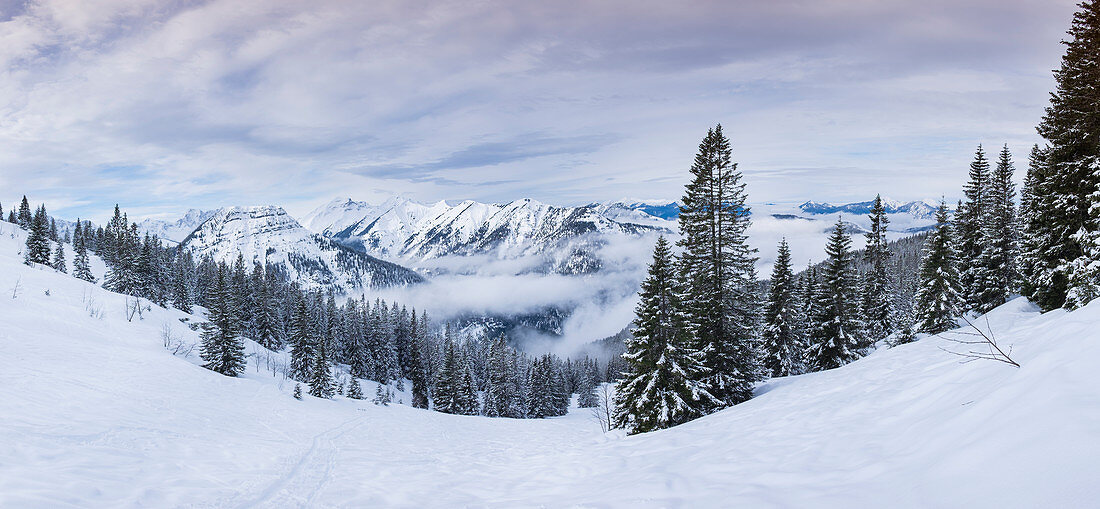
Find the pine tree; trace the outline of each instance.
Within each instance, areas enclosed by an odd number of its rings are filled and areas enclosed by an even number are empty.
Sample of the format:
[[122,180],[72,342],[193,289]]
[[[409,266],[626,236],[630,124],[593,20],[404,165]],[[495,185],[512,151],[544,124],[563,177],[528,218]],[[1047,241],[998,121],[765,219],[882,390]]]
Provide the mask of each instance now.
[[577,390],[578,396],[578,408],[594,408],[598,406],[598,398],[596,393],[597,385],[594,369],[586,365],[583,369]]
[[755,249],[748,247],[746,231],[751,222],[744,186],[736,164],[731,161],[732,155],[729,142],[719,125],[710,130],[700,145],[691,170],[694,179],[687,185],[679,218],[682,240],[681,270],[686,277],[684,304],[696,347],[703,352],[705,371],[699,371],[708,392],[719,401],[713,410],[751,399],[753,386],[761,377],[756,348],[759,307],[756,296]]
[[352,379],[349,383],[349,387],[347,392],[347,396],[349,399],[362,400],[364,396],[362,390],[360,383],[357,379]]
[[68,273],[63,244],[58,242],[51,265],[54,269],[62,273]]
[[948,219],[946,206],[942,201],[936,215],[937,227],[925,243],[925,251],[920,270],[920,279],[916,302],[918,330],[934,334],[955,328],[955,319],[959,314],[960,295],[956,253],[953,246],[954,241],[952,227]]
[[310,314],[304,298],[298,295],[290,323],[289,340],[291,351],[291,378],[301,381],[309,380],[313,368],[315,348],[312,336]]
[[50,247],[48,235],[48,224],[49,219],[44,206],[40,206],[33,217],[29,224],[29,233],[26,242],[26,247],[24,259],[26,264],[41,264],[48,265],[50,261]]
[[1048,168],[1041,190],[1042,233],[1036,237],[1040,242],[1035,251],[1039,254],[1036,301],[1045,311],[1064,305],[1071,308],[1082,305],[1100,293],[1100,196],[1100,86],[1100,18],[1100,0],[1083,0],[1073,18],[1060,68],[1055,73],[1057,86],[1037,131],[1049,143],[1044,153],[1044,165]]
[[510,382],[510,364],[511,356],[504,339],[503,335],[498,337],[491,343],[488,364],[488,384],[485,393],[485,399],[482,414],[491,417],[502,417],[508,415],[508,410],[514,396],[510,393],[512,386]]
[[863,342],[863,323],[859,316],[860,310],[853,256],[850,251],[851,240],[846,232],[843,221],[839,219],[826,247],[827,258],[823,270],[821,283],[816,296],[816,327],[811,333],[811,344],[807,352],[808,365],[814,370],[824,370],[836,368],[855,360],[858,356],[856,350]]
[[48,237],[51,241],[58,242],[60,239],[58,233],[56,222],[54,218],[50,218],[49,221]]
[[33,220],[27,197],[24,195],[20,204],[19,210],[16,221],[19,226],[24,229],[29,229]]
[[457,396],[457,405],[458,413],[465,415],[477,415],[480,408],[476,386],[469,363],[467,359],[460,359],[462,366],[461,370]]
[[816,298],[818,291],[818,275],[816,269],[811,261],[803,273],[801,280],[801,301],[802,307],[801,320],[804,342],[808,335],[817,328],[818,324],[816,320],[818,316],[816,302]]
[[958,255],[962,302],[967,310],[980,306],[981,285],[984,275],[979,261],[982,257],[985,246],[983,242],[983,225],[988,213],[990,185],[989,163],[985,156],[983,147],[979,144],[974,161],[970,164],[969,181],[964,187],[965,203],[957,212]]
[[1045,190],[1045,183],[1048,179],[1044,162],[1046,158],[1037,144],[1031,148],[1028,167],[1020,195],[1020,208],[1018,221],[1020,229],[1019,261],[1020,293],[1034,301],[1040,300],[1037,295],[1041,287],[1039,283],[1041,263],[1044,257],[1040,250],[1045,243],[1043,237],[1047,230],[1043,220],[1047,215],[1043,213],[1044,206],[1050,195]]
[[888,269],[888,262],[891,254],[887,246],[887,228],[889,221],[880,195],[876,195],[869,218],[871,222],[871,229],[866,235],[866,246],[864,250],[864,260],[868,263],[869,268],[863,279],[861,308],[866,322],[866,341],[860,346],[865,348],[871,346],[874,341],[888,335],[893,327],[891,320],[892,312]]
[[450,338],[445,339],[443,363],[437,376],[437,380],[432,395],[435,410],[443,413],[460,414],[465,411],[465,402],[462,395],[463,374],[459,359],[454,342]]
[[302,392],[300,383],[296,383],[293,392],[293,397],[298,400],[302,400]]
[[1012,180],[1014,169],[1007,145],[1005,145],[1000,154],[996,168],[990,179],[986,216],[983,225],[981,242],[984,247],[981,257],[978,261],[978,308],[979,312],[987,312],[1007,301],[1010,295],[1017,287],[1018,276],[1016,263],[1017,257],[1017,222],[1015,206],[1015,185]]
[[411,383],[412,407],[427,409],[429,405],[428,394],[429,390],[428,377],[424,364],[424,353],[426,349],[428,322],[427,316],[424,312],[418,322],[416,318],[415,308],[412,313],[412,318],[410,328],[410,357],[409,364],[412,369],[408,374]]
[[334,393],[333,379],[329,362],[327,358],[324,343],[325,342],[321,342],[314,358],[310,380],[310,394],[316,397],[329,399],[333,397]]
[[74,236],[75,249],[74,266],[74,276],[79,279],[90,282],[95,283],[96,279],[91,271],[87,248],[84,233],[78,236]]
[[721,404],[708,390],[705,380],[704,352],[697,349],[691,337],[691,326],[681,301],[682,292],[674,268],[670,246],[664,237],[660,237],[655,247],[653,261],[649,267],[648,275],[641,285],[640,301],[636,309],[635,328],[626,340],[626,351],[623,355],[628,364],[628,370],[616,394],[616,423],[633,434],[671,427],[691,420],[707,413],[708,409]]
[[227,376],[236,376],[244,371],[246,364],[244,342],[240,335],[240,325],[236,318],[235,307],[237,306],[236,297],[227,286],[228,283],[224,271],[219,271],[210,305],[208,309],[208,322],[203,323],[201,354],[205,367]]
[[771,286],[764,312],[763,349],[763,366],[771,376],[785,376],[801,372],[801,354],[804,348],[799,321],[800,305],[794,276],[791,267],[791,256],[788,244],[785,238],[780,242],[771,278]]

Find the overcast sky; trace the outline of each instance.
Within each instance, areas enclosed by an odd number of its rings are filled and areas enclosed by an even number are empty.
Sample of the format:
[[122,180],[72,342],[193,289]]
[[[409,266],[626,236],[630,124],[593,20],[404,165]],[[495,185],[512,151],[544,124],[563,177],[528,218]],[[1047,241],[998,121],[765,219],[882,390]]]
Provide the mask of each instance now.
[[957,195],[976,144],[997,148],[1006,141],[1022,164],[1032,143],[1062,50],[1060,43],[1074,10],[1073,0],[800,0],[685,2],[613,1],[258,1],[0,1],[0,200],[6,209],[23,192],[61,217],[103,218],[116,201],[134,217],[171,216],[188,209],[240,204],[280,204],[296,215],[340,195],[377,202],[397,193],[425,201],[448,199],[504,201],[526,196],[562,206],[623,197],[678,199],[697,145],[709,126],[722,122],[746,177],[750,201],[851,201],[881,193],[900,200]]

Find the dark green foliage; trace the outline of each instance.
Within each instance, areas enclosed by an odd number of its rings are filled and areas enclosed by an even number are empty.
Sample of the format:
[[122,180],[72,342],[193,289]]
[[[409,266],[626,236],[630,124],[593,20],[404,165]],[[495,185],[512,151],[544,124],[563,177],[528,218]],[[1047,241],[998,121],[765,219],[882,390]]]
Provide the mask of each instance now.
[[219,271],[219,276],[215,283],[214,293],[208,308],[208,321],[203,324],[201,354],[205,367],[227,376],[236,376],[244,371],[246,364],[244,342],[240,334],[240,324],[236,318],[238,302],[236,296],[228,286],[227,276],[224,271]]
[[310,389],[309,393],[313,396],[321,398],[332,398],[335,392],[334,381],[324,345],[324,342],[321,342],[313,360],[311,373],[309,381],[310,385]]
[[746,231],[751,222],[741,175],[732,159],[730,144],[719,125],[709,131],[700,145],[691,170],[694,179],[686,187],[679,218],[682,253],[679,266],[684,278],[684,307],[696,348],[704,353],[704,382],[708,391],[719,401],[717,409],[751,399],[753,386],[761,377],[755,345],[759,320],[759,306],[756,293],[755,252],[747,243]]
[[957,250],[960,276],[961,300],[966,310],[979,307],[983,274],[979,261],[982,257],[985,246],[983,242],[983,226],[989,204],[990,179],[989,164],[981,145],[979,145],[969,171],[969,182],[963,187],[966,200],[958,210],[956,219],[958,246]]
[[1065,305],[1071,308],[1082,305],[1100,294],[1100,245],[1097,241],[1100,234],[1100,86],[1100,1],[1084,0],[1074,15],[1060,68],[1055,73],[1057,85],[1037,131],[1049,144],[1043,152],[1043,167],[1032,195],[1039,221],[1030,233],[1034,242],[1033,251],[1038,257],[1035,261],[1032,297],[1045,310]]
[[770,289],[764,310],[763,348],[762,357],[763,366],[771,376],[784,376],[800,373],[802,369],[802,352],[805,348],[801,318],[801,305],[796,281],[791,266],[791,254],[785,238],[780,242],[770,282]]
[[65,254],[64,251],[64,245],[59,242],[55,251],[51,264],[54,269],[62,273],[66,273],[68,272]]
[[955,328],[955,318],[960,314],[959,308],[960,302],[959,277],[956,254],[953,244],[953,229],[948,219],[946,206],[942,201],[937,214],[937,228],[925,243],[925,255],[921,265],[919,287],[916,300],[916,314],[918,330],[934,334]]
[[821,282],[815,297],[815,328],[811,332],[810,346],[807,352],[807,361],[811,370],[824,370],[837,368],[858,358],[856,351],[864,341],[863,325],[860,314],[857,280],[853,265],[853,256],[850,250],[851,240],[845,231],[843,222],[839,218],[826,247],[827,258],[821,276]]
[[33,220],[28,200],[26,196],[24,195],[20,204],[19,211],[15,221],[22,229],[29,229]]
[[349,387],[347,391],[347,397],[350,399],[362,400],[364,397],[360,383],[358,380],[353,378],[349,383]]
[[682,289],[676,276],[669,244],[662,236],[657,242],[647,278],[643,281],[635,319],[636,327],[626,342],[627,370],[616,394],[616,423],[632,433],[640,433],[674,426],[706,414],[708,409],[722,404],[709,391],[705,381],[704,352],[697,349],[691,335],[691,325],[681,300]]
[[976,266],[977,278],[975,282],[978,287],[977,300],[979,312],[987,312],[1007,301],[1010,294],[1016,290],[1018,278],[1017,265],[1017,222],[1015,204],[1015,185],[1012,180],[1014,169],[1007,144],[1000,153],[996,168],[991,176],[982,228],[982,240],[983,250]]
[[49,264],[51,252],[50,247],[50,242],[48,237],[49,225],[49,219],[44,206],[40,206],[29,223],[29,233],[27,238],[24,256],[24,260],[28,265],[33,264]]
[[888,248],[886,234],[889,221],[880,195],[876,195],[869,218],[871,222],[871,229],[866,235],[866,246],[863,252],[864,261],[869,265],[869,270],[864,273],[861,305],[866,327],[865,341],[860,347],[868,347],[875,341],[890,333],[893,328],[891,321],[893,312],[891,298],[890,277],[888,273],[888,264],[891,254]]
[[302,392],[300,383],[296,383],[294,387],[293,393],[293,397],[298,400],[302,400]]

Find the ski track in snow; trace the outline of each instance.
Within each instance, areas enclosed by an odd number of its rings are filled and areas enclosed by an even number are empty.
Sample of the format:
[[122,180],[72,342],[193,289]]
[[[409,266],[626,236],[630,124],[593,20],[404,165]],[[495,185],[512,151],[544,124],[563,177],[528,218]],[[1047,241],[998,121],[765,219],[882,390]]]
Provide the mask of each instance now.
[[[299,459],[288,472],[269,484],[256,499],[236,506],[240,509],[252,507],[309,507],[318,493],[329,480],[336,462],[337,449],[334,442],[348,432],[357,428],[364,423],[364,417],[356,417],[314,436],[308,449],[300,455]],[[314,467],[320,464],[323,468],[318,479],[313,479],[315,469],[305,467]],[[307,494],[306,500],[300,501],[301,493]],[[305,487],[304,491],[295,489],[301,486]]]

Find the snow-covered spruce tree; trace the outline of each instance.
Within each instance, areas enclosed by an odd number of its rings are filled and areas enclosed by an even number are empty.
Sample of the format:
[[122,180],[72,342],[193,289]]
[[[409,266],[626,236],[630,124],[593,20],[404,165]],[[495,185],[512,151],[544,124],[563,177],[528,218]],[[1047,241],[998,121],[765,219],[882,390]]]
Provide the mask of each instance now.
[[510,393],[511,386],[510,382],[511,356],[507,348],[503,334],[492,341],[490,347],[487,385],[482,414],[491,417],[500,417],[507,416],[509,406],[513,397]]
[[1035,252],[1040,253],[1037,302],[1044,309],[1052,309],[1064,305],[1070,308],[1081,306],[1100,293],[1100,238],[1100,107],[1100,14],[1100,0],[1083,0],[1073,18],[1060,68],[1055,73],[1057,85],[1037,132],[1049,143],[1044,155],[1049,177],[1040,188],[1048,205],[1041,208],[1043,232],[1039,237],[1041,244]]
[[26,196],[24,195],[20,204],[19,211],[16,218],[16,223],[22,228],[26,230],[30,229],[33,219],[28,200]]
[[424,368],[423,356],[426,346],[427,314],[423,314],[418,322],[415,309],[411,312],[409,364],[411,368],[407,375],[411,383],[412,407],[427,409],[429,405],[428,392],[428,377]]
[[298,400],[302,400],[302,392],[300,383],[296,383],[294,387],[293,393],[293,397]]
[[822,269],[820,285],[815,298],[816,316],[816,327],[811,333],[810,345],[807,351],[807,363],[813,371],[837,368],[854,360],[859,356],[856,351],[863,342],[863,324],[860,316],[859,299],[853,255],[850,250],[851,240],[845,229],[843,221],[839,219],[826,246],[827,258]]
[[313,338],[310,313],[305,299],[300,296],[296,300],[290,324],[289,339],[291,359],[290,366],[290,378],[300,381],[306,381],[310,379],[316,348]]
[[192,307],[192,284],[191,279],[194,273],[194,268],[193,263],[188,263],[191,259],[189,254],[182,250],[178,250],[172,266],[171,299],[173,307],[187,313],[191,313]]
[[1045,243],[1043,237],[1047,230],[1043,222],[1045,215],[1042,211],[1047,204],[1050,195],[1044,191],[1045,183],[1049,178],[1046,171],[1044,153],[1037,144],[1032,147],[1029,157],[1028,167],[1020,194],[1020,205],[1018,221],[1020,230],[1018,265],[1021,294],[1034,301],[1038,301],[1037,294],[1041,286],[1039,282],[1041,261],[1045,257],[1039,250]]
[[954,247],[953,229],[948,217],[946,204],[941,202],[936,218],[937,222],[936,229],[926,241],[925,252],[920,269],[920,278],[916,301],[916,314],[918,330],[929,333],[936,334],[954,328],[956,324],[955,319],[959,314],[960,292],[956,253]]
[[596,374],[594,366],[586,366],[583,370],[577,387],[578,399],[578,408],[594,408],[598,406],[597,387]]
[[[82,229],[78,229],[81,233],[78,235],[74,235],[74,248],[75,252],[73,266],[73,276],[79,279],[90,282],[95,283],[96,279],[91,270],[85,236]],[[78,219],[77,225],[80,224]]]
[[[817,314],[816,299],[818,288],[818,273],[811,261],[802,275],[800,283],[800,302],[802,306],[801,310],[800,321],[804,343],[806,343],[810,335],[817,327]],[[804,352],[802,356],[805,360]]]
[[801,311],[797,285],[791,266],[791,256],[788,244],[785,238],[780,242],[771,278],[771,286],[764,310],[763,322],[762,361],[764,367],[771,376],[787,376],[802,372],[802,353],[805,349],[799,315]]
[[962,294],[962,299],[965,309],[973,309],[980,305],[981,284],[984,278],[984,270],[980,263],[985,247],[983,243],[983,227],[988,211],[990,180],[989,163],[985,155],[983,147],[979,145],[969,171],[969,182],[963,187],[966,200],[956,214],[960,281]]
[[462,365],[460,382],[458,386],[458,413],[465,415],[478,415],[480,407],[476,385],[472,372],[469,360],[463,357],[459,357]]
[[466,409],[465,405],[469,403],[465,399],[463,394],[464,388],[463,369],[453,341],[445,339],[443,363],[437,375],[437,379],[432,394],[432,398],[435,410],[443,413],[462,414]]
[[32,219],[29,224],[29,233],[27,237],[24,256],[24,262],[29,265],[34,263],[48,265],[50,261],[50,247],[48,235],[49,219],[44,206],[40,206],[36,211]]
[[556,414],[551,395],[552,387],[552,371],[549,365],[549,359],[546,355],[534,360],[530,367],[527,387],[528,391],[528,418],[546,418]]
[[228,282],[224,271],[219,271],[208,311],[208,322],[204,323],[201,335],[201,357],[206,368],[228,376],[236,376],[244,371],[246,364],[244,344],[240,334],[240,325],[236,318],[237,314],[234,308],[238,305],[236,296],[227,286]]
[[361,384],[358,380],[353,378],[349,383],[349,387],[347,391],[347,397],[350,399],[362,400],[364,396],[362,390]]
[[986,208],[986,215],[982,227],[982,243],[984,247],[978,263],[980,278],[975,282],[978,286],[978,310],[984,313],[1008,301],[1009,295],[1017,289],[1018,274],[1016,265],[1018,231],[1015,204],[1015,185],[1012,180],[1014,168],[1008,148],[1006,144],[1001,152],[995,169],[990,179]]
[[68,273],[67,264],[64,249],[64,243],[58,242],[50,265],[56,270],[62,273]]
[[310,394],[316,397],[329,399],[333,397],[335,391],[334,382],[329,361],[326,354],[325,343],[321,341],[314,358],[310,380]]
[[893,328],[891,321],[893,313],[890,291],[890,278],[888,272],[888,264],[891,254],[888,248],[886,234],[889,221],[880,195],[876,195],[869,217],[871,228],[866,234],[866,246],[864,250],[864,259],[870,267],[862,279],[863,286],[861,306],[866,324],[866,341],[860,347],[869,347],[875,341],[889,334]]
[[704,415],[719,402],[708,390],[705,381],[704,352],[697,349],[691,335],[691,327],[681,299],[682,293],[668,242],[662,236],[657,242],[647,278],[641,284],[640,301],[636,309],[635,327],[626,341],[626,351],[623,355],[628,367],[623,379],[619,384],[615,399],[617,425],[634,434],[671,427]]
[[690,331],[697,348],[703,352],[705,370],[699,372],[708,392],[719,402],[711,411],[751,399],[753,386],[761,377],[757,348],[759,313],[754,250],[747,243],[746,231],[751,222],[740,172],[732,161],[730,144],[719,125],[709,131],[700,146],[691,169],[693,180],[686,186],[679,217],[682,253],[679,266],[684,278],[684,307]]

